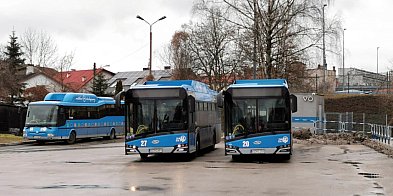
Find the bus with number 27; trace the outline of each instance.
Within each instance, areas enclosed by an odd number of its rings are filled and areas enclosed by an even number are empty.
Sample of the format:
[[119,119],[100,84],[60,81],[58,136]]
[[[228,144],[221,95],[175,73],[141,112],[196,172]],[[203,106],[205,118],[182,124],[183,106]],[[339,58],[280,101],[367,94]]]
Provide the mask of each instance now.
[[125,154],[139,154],[142,159],[146,159],[148,155],[161,154],[196,154],[201,150],[205,148],[215,149],[215,144],[220,141],[221,133],[220,115],[217,109],[216,100],[217,92],[210,89],[206,84],[191,80],[175,80],[171,81],[148,81],[143,84],[133,86],[128,90],[117,95],[117,101],[124,97],[126,110],[126,123]]
[[273,155],[282,157],[286,160],[290,159],[292,151],[291,113],[297,111],[297,103],[296,96],[290,94],[286,80],[282,79],[264,79],[262,80],[237,80],[218,95],[218,106],[224,108],[224,122],[225,144],[225,155],[232,155],[232,159],[235,160],[243,156],[256,155]]
[[35,140],[42,144],[47,141],[62,140],[70,144],[74,143],[79,138],[103,137],[109,139],[114,139],[116,135],[124,133],[124,116],[123,105],[116,107],[115,100],[110,97],[98,97],[94,94],[76,93],[50,93],[45,96],[44,101],[33,102],[29,103],[26,118],[25,126],[23,132],[24,138],[31,140]]

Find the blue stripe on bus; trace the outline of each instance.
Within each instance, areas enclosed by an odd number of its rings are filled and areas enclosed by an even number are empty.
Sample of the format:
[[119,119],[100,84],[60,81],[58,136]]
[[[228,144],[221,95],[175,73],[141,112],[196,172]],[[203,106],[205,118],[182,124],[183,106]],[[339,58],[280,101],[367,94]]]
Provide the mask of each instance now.
[[295,123],[313,123],[319,120],[319,118],[317,117],[292,117],[292,122]]

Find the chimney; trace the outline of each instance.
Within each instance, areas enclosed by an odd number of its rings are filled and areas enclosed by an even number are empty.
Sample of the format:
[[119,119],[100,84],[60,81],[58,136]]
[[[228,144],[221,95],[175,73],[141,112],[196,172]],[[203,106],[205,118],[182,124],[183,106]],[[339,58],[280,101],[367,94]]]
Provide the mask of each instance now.
[[171,68],[171,66],[164,66],[164,70],[170,70]]
[[150,69],[148,68],[143,68],[143,71],[148,70]]
[[77,71],[75,69],[71,69],[71,71]]
[[335,66],[333,66],[333,71],[337,71],[335,69]]
[[82,76],[82,82],[85,82],[86,81],[86,77],[84,76]]

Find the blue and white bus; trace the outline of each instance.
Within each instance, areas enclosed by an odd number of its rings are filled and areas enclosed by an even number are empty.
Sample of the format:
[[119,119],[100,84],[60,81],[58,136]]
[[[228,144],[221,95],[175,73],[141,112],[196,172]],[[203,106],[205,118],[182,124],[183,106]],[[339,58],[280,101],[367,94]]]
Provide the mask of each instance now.
[[217,92],[210,89],[206,84],[191,80],[175,80],[173,81],[147,81],[146,84],[133,86],[127,91],[117,95],[117,101],[124,95],[126,110],[126,125],[125,154],[139,154],[142,160],[147,158],[151,154],[170,154],[174,153],[195,154],[200,150],[206,148],[214,149],[216,143],[220,142],[221,134],[220,115],[217,107],[216,100]]
[[278,155],[288,160],[292,152],[291,112],[296,112],[297,108],[297,103],[296,96],[290,95],[286,80],[282,79],[266,79],[262,80],[237,80],[225,90],[218,95],[218,106],[224,108],[224,121],[225,143],[225,155],[232,155],[232,159],[235,160],[244,155],[259,155],[263,154]]
[[45,96],[44,101],[29,103],[26,117],[26,121],[23,133],[24,137],[30,140],[36,140],[41,143],[54,140],[63,140],[70,144],[75,143],[76,139],[81,138],[104,137],[108,139],[114,139],[116,135],[124,133],[124,112],[121,107],[116,107],[114,99],[109,97],[98,97],[94,94],[76,93],[50,93]]

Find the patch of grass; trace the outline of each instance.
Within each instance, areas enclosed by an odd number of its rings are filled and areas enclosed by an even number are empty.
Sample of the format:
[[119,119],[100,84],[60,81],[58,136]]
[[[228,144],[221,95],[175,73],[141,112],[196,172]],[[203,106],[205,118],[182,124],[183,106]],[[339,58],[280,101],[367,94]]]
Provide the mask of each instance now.
[[21,142],[23,141],[23,137],[19,136],[16,136],[12,134],[0,134],[0,144],[4,144],[11,143]]

